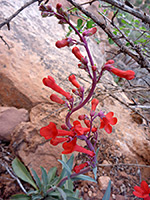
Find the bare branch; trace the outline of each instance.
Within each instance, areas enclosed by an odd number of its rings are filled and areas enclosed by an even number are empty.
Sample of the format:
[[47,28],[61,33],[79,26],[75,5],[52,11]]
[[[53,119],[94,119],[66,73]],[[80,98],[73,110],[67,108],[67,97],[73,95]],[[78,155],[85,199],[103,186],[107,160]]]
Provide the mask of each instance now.
[[142,22],[147,23],[150,25],[150,16],[140,10],[137,10],[128,6],[129,5],[126,5],[123,3],[117,0],[101,0],[108,3],[124,11],[129,13],[142,20]]
[[0,36],[0,39],[5,43],[3,44],[7,45],[8,49],[10,49],[10,47],[6,41],[4,40],[2,36]]
[[120,41],[120,37],[119,39],[116,35],[114,35],[110,29],[104,22],[105,21],[101,21],[101,20],[96,18],[93,14],[86,10],[81,6],[73,0],[66,0],[69,2],[77,8],[87,16],[91,18],[97,25],[103,29],[106,34],[107,32],[108,37],[109,37],[117,44],[120,49],[120,51],[124,53],[129,55],[131,57],[143,68],[146,68],[150,73],[150,62],[146,59],[148,58],[145,58],[140,50],[140,48],[139,50],[137,45],[135,49],[134,50],[139,53],[134,53],[131,49],[124,45],[122,41]]
[[38,2],[38,0],[32,0],[30,1],[25,4],[23,5],[25,6],[23,6],[19,9],[12,15],[10,17],[0,24],[0,29],[5,25],[7,25],[9,31],[10,29],[10,21],[14,18],[23,10],[30,5],[36,2]]

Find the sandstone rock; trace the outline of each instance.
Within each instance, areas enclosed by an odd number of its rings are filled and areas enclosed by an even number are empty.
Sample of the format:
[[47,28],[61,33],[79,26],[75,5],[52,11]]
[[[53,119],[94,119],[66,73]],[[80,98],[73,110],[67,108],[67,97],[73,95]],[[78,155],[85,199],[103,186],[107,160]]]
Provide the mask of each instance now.
[[11,135],[17,125],[22,122],[27,122],[29,120],[29,116],[28,111],[22,108],[23,109],[18,109],[14,107],[0,107],[0,128],[1,126],[0,133],[0,138],[1,140],[10,141],[11,139]]
[[109,182],[110,181],[110,177],[106,176],[100,176],[98,179],[99,188],[102,190],[106,190]]
[[39,131],[36,127],[36,126],[29,122],[27,123],[23,122],[18,125],[18,126],[14,132],[12,140],[10,146],[15,155],[19,157],[25,164],[29,169],[33,168],[40,176],[41,173],[40,166],[44,167],[47,171],[52,167],[58,167],[60,172],[61,166],[57,160],[62,158],[61,157],[61,153],[63,149],[62,149],[61,145],[55,146],[50,145],[49,141],[45,141],[45,139],[44,138],[40,136]]

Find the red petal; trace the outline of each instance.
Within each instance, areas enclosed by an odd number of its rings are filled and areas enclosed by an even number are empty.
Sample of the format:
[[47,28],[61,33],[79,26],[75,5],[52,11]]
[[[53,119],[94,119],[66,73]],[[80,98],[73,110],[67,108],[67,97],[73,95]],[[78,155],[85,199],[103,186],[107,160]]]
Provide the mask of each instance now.
[[109,120],[109,122],[111,125],[115,125],[117,123],[117,119],[118,118],[114,117],[113,118]]
[[50,143],[54,146],[58,145],[60,143],[64,142],[68,140],[68,138],[54,138],[56,139],[51,139]]
[[110,119],[111,118],[113,117],[114,113],[112,112],[110,112],[106,114],[106,118]]
[[75,134],[71,131],[69,131],[58,129],[58,136],[74,136]]
[[104,128],[105,125],[104,121],[100,119],[101,122],[100,129]]
[[56,126],[53,122],[49,122],[51,123],[47,126],[41,128],[40,131],[40,135],[44,137],[45,137],[45,139],[55,138],[57,136],[58,132]]
[[112,126],[111,128],[110,124],[107,124],[104,129],[105,129],[105,130],[109,135],[112,131]]
[[92,157],[96,154],[92,151],[86,149],[81,146],[80,146],[76,144],[74,148],[74,151],[80,152],[90,155]]
[[143,189],[145,193],[149,193],[149,189],[148,185],[146,181],[142,181],[141,184],[141,189]]

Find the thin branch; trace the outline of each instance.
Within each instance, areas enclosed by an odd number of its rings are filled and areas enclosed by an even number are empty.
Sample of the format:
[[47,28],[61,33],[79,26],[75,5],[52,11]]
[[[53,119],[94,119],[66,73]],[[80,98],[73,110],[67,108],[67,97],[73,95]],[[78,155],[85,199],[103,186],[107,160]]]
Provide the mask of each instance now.
[[6,163],[4,163],[0,162],[0,166],[1,164],[7,171],[13,179],[15,179],[18,183],[20,187],[25,194],[27,194],[27,192],[19,179],[13,174],[12,169],[10,169]]
[[100,0],[106,2],[124,11],[129,13],[142,20],[142,22],[147,23],[150,25],[150,16],[147,14],[143,12],[140,11],[142,10],[137,10],[126,5],[120,1],[116,0]]
[[5,25],[9,26],[8,27],[8,30],[10,30],[10,21],[14,18],[23,10],[27,7],[36,2],[38,2],[38,0],[32,0],[24,4],[24,6],[23,6],[19,9],[12,15],[10,17],[0,24],[0,29]]
[[98,167],[108,167],[113,166],[111,167],[120,166],[130,166],[139,167],[143,167],[150,168],[150,165],[146,165],[134,164],[127,164],[123,163],[120,163],[116,164],[98,164]]
[[8,48],[9,50],[10,48],[10,47],[8,43],[4,40],[2,36],[0,36],[0,38]]
[[77,8],[87,16],[91,18],[99,27],[101,27],[108,36],[109,37],[120,47],[121,52],[122,52],[129,55],[131,57],[140,65],[141,65],[142,68],[146,68],[150,73],[150,63],[147,59],[147,58],[144,57],[141,52],[138,48],[138,46],[137,45],[135,50],[139,53],[138,54],[133,53],[133,51],[131,49],[124,45],[122,41],[120,41],[120,40],[116,35],[112,33],[111,29],[102,21],[101,20],[96,18],[93,14],[86,10],[81,6],[73,0],[66,0],[69,2]]

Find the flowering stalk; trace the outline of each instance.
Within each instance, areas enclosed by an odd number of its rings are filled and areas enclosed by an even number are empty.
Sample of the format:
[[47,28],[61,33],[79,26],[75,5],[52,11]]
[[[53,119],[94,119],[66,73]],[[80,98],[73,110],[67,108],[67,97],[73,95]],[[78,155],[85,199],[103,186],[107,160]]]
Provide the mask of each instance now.
[[[91,169],[96,167],[96,155],[95,148],[98,137],[98,129],[104,128],[106,132],[110,134],[112,131],[112,125],[115,125],[117,122],[117,118],[115,117],[113,112],[110,112],[105,115],[102,111],[96,112],[99,101],[94,98],[91,102],[91,106],[90,117],[83,115],[79,116],[79,120],[83,120],[87,127],[86,128],[82,127],[80,122],[77,120],[73,122],[73,126],[70,122],[70,118],[72,114],[84,106],[91,98],[93,94],[97,84],[102,76],[104,71],[106,70],[117,75],[118,76],[130,80],[134,78],[134,72],[130,70],[126,71],[120,70],[113,67],[114,61],[112,60],[107,61],[99,72],[94,62],[92,56],[90,52],[86,38],[96,33],[97,29],[96,27],[93,27],[80,33],[75,26],[71,23],[67,14],[63,9],[62,4],[57,4],[56,8],[57,12],[55,12],[51,9],[46,7],[41,8],[42,12],[47,12],[47,16],[51,16],[53,14],[58,20],[59,18],[59,23],[67,23],[75,32],[79,36],[80,42],[78,42],[71,38],[67,38],[59,40],[55,44],[58,49],[62,48],[69,47],[73,45],[82,44],[86,51],[87,56],[82,55],[79,48],[75,45],[72,49],[72,52],[79,61],[81,63],[77,65],[86,71],[90,77],[92,81],[90,90],[86,97],[84,97],[84,89],[78,82],[74,74],[69,76],[69,80],[76,89],[71,90],[80,100],[77,106],[75,106],[74,97],[69,93],[65,91],[59,86],[56,84],[54,79],[50,75],[48,78],[44,78],[43,81],[44,85],[49,87],[56,92],[66,97],[66,101],[60,99],[57,95],[53,94],[51,95],[50,99],[55,102],[61,104],[65,103],[68,107],[69,111],[66,116],[65,121],[65,125],[62,124],[63,130],[57,129],[55,124],[51,122],[48,126],[41,128],[40,134],[46,139],[50,139],[50,143],[55,146],[61,143],[63,148],[62,154],[67,154],[71,153],[75,151],[85,153],[89,161],[85,162],[74,168],[75,173],[70,176],[76,176],[76,174],[84,173]],[[78,139],[85,141],[88,147],[88,149],[82,147],[77,144]],[[98,127],[93,126],[93,122],[97,117],[100,118],[100,126]],[[61,185],[64,181],[68,179],[67,177],[63,178],[58,185]],[[94,145],[92,144],[91,139],[94,141]]]

